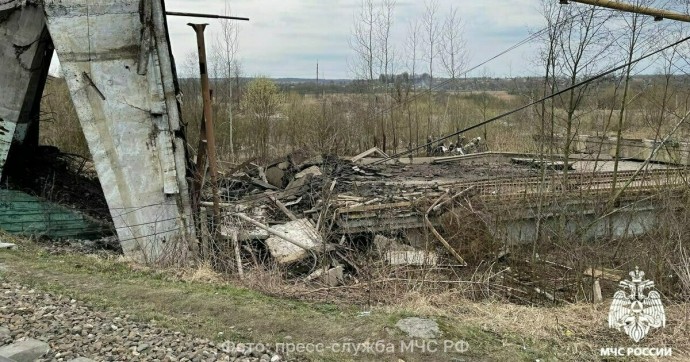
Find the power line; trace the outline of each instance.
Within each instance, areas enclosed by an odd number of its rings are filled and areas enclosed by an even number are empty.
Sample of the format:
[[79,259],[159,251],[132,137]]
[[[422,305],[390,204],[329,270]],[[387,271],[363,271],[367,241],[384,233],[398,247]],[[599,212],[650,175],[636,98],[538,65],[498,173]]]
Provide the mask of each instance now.
[[404,156],[418,150],[466,132],[493,122],[505,117],[516,113],[535,105],[579,87],[604,77],[610,74],[623,69],[626,67],[646,59],[659,53],[690,40],[690,36],[684,38],[665,47],[652,52],[626,63],[599,74],[593,77],[577,83],[564,89],[515,109],[469,127],[459,131],[452,133],[441,138],[427,143],[410,150],[398,153],[387,157],[371,164],[376,165],[398,157]]
[[[449,78],[429,88],[422,91],[407,99],[402,104],[395,104],[389,107],[376,112],[370,117],[364,121],[365,124],[383,115],[400,107],[404,104],[410,103],[443,87],[456,80],[458,78]],[[466,70],[460,73],[459,76],[461,77],[479,68],[504,55],[518,48],[523,45],[528,43],[542,35],[548,28],[544,28],[497,54]]]
[[[433,92],[438,90],[456,80],[458,78],[449,78],[433,86],[418,93],[399,104],[395,104],[389,107],[376,112],[370,117],[363,122],[367,123],[376,119],[379,117],[404,105],[412,102],[423,96],[431,94]],[[530,42],[539,37],[549,30],[551,28],[547,26],[507,48],[495,55],[464,71],[459,74],[459,77],[464,76],[473,71],[510,52]],[[567,23],[575,19],[579,15],[574,15],[570,17],[559,21],[551,26],[559,26]],[[596,15],[596,17],[608,17],[605,15]]]

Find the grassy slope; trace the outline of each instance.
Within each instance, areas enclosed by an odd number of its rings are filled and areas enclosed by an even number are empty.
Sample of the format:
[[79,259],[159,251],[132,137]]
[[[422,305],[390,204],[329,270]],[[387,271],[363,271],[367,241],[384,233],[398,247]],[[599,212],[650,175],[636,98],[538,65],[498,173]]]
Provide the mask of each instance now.
[[[359,310],[353,307],[304,302],[267,296],[248,289],[227,284],[193,283],[170,277],[166,274],[133,270],[128,264],[77,254],[53,255],[33,246],[25,246],[19,251],[0,251],[0,278],[18,282],[43,290],[65,295],[91,303],[96,308],[126,310],[128,314],[143,321],[154,319],[161,325],[190,334],[218,340],[271,343],[286,341],[286,335],[293,342],[358,342],[384,340],[397,344],[405,337],[393,326],[401,317],[419,315],[403,308],[377,308],[367,317],[358,316]],[[444,333],[443,339],[468,341],[471,350],[464,354],[446,355],[441,353],[425,354],[398,354],[353,356],[348,354],[304,355],[308,359],[322,361],[337,361],[360,360],[399,361],[470,360],[546,361],[551,360],[597,360],[595,354],[601,346],[592,346],[592,342],[615,334],[598,325],[590,332],[586,324],[581,328],[574,322],[568,327],[568,311],[469,302],[450,313],[433,316],[439,322]],[[573,309],[579,313],[590,314],[589,318],[580,318],[585,322],[605,316],[605,310],[582,305]],[[547,323],[555,315],[564,315],[559,324]],[[614,337],[613,345],[627,345],[624,338]]]

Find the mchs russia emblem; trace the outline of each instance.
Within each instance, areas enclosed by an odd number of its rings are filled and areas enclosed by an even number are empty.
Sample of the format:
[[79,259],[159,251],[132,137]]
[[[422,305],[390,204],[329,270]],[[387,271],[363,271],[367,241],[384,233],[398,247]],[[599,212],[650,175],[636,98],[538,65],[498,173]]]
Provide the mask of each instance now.
[[608,322],[610,327],[624,332],[637,343],[646,336],[651,328],[660,328],[665,326],[666,321],[664,308],[662,304],[659,292],[650,289],[654,287],[654,282],[649,280],[644,280],[645,273],[637,268],[629,274],[632,279],[620,281],[619,286],[622,290],[618,290],[614,295],[612,303],[609,310]]

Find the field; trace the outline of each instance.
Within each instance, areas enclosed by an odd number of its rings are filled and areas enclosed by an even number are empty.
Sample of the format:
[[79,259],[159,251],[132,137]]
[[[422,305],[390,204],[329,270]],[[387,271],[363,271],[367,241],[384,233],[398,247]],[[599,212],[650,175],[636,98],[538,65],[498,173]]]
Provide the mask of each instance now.
[[[366,252],[373,232],[348,238],[348,281],[336,287],[305,281],[305,270],[275,264],[256,240],[250,244],[254,251],[241,251],[246,270],[240,279],[232,264],[209,255],[193,261],[191,267],[163,271],[131,264],[112,254],[91,256],[69,249],[55,253],[53,247],[20,240],[21,251],[2,255],[7,280],[82,300],[97,309],[124,309],[144,322],[153,318],[169,328],[218,341],[223,338],[246,342],[321,341],[384,341],[398,344],[406,339],[394,325],[400,318],[416,316],[433,318],[440,324],[444,339],[468,341],[470,349],[464,354],[404,353],[370,356],[296,354],[297,358],[320,360],[448,360],[599,360],[600,348],[630,345],[626,336],[607,327],[608,300],[617,289],[616,279],[600,280],[605,303],[593,303],[592,278],[582,273],[591,268],[623,273],[640,265],[664,295],[668,326],[650,334],[641,345],[673,347],[673,359],[681,360],[689,353],[687,300],[690,274],[686,273],[684,201],[660,188],[652,196],[669,206],[661,227],[643,236],[588,241],[564,233],[565,223],[530,244],[507,249],[482,226],[488,213],[509,214],[516,207],[458,203],[446,216],[439,230],[468,261],[466,267],[397,268],[385,266]],[[225,173],[247,160],[267,167],[294,150],[313,155],[350,156],[375,146],[391,155],[409,150],[416,160],[426,157],[426,143],[504,113],[539,98],[536,79],[503,80],[504,90],[427,91],[410,89],[404,97],[394,89],[360,92],[349,90],[327,94],[310,88],[281,87],[263,78],[241,82],[214,81],[214,119],[222,168]],[[602,82],[573,112],[568,110],[565,97],[539,103],[462,134],[467,139],[482,137],[490,151],[530,155],[553,161],[575,156],[573,139],[580,135],[615,136],[618,130],[626,138],[662,139],[673,130],[671,140],[683,140],[689,132],[685,125],[672,129],[679,116],[686,113],[686,92],[680,78],[649,77],[631,86],[643,96],[625,111],[625,124],[619,129],[620,97],[613,82]],[[551,186],[595,171],[580,171],[578,175],[499,163],[490,165],[406,166],[372,168],[383,176],[379,182],[488,181],[495,178],[511,183],[540,176]],[[62,79],[51,79],[45,92],[41,141],[88,160],[90,156]],[[197,80],[182,79],[182,107],[190,156],[195,156],[202,105]],[[536,207],[567,198],[586,197],[565,191],[561,194],[538,193],[528,201]],[[311,197],[318,197],[335,175],[313,181]],[[602,216],[612,211],[606,195],[594,205]],[[224,244],[218,241],[221,258],[230,258]],[[251,105],[262,102],[271,109],[264,112]],[[385,235],[405,239],[405,235],[392,230]],[[660,96],[669,110],[657,111]],[[225,182],[235,182],[233,174],[225,174]],[[297,213],[307,210],[298,205],[291,209]],[[468,206],[480,207],[469,213],[462,209]],[[260,97],[247,103],[253,91]],[[450,137],[444,144],[455,142],[459,137]],[[323,230],[325,238],[336,237]]]
[[[583,303],[541,308],[494,302],[459,301],[451,294],[424,295],[410,291],[404,297],[388,303],[367,307],[342,301],[325,302],[309,301],[311,293],[296,291],[292,297],[253,291],[255,278],[244,282],[224,281],[223,277],[207,269],[157,270],[136,266],[109,255],[85,255],[61,248],[18,241],[22,250],[0,254],[1,275],[3,280],[84,302],[89,308],[126,314],[133,320],[148,323],[155,320],[156,325],[221,343],[225,341],[277,343],[290,341],[307,343],[352,341],[359,343],[379,341],[397,344],[408,341],[394,326],[398,319],[409,316],[423,316],[439,321],[444,340],[467,341],[470,350],[463,353],[422,352],[404,353],[397,347],[395,353],[378,355],[345,353],[320,355],[314,360],[325,361],[376,360],[385,361],[446,361],[450,359],[476,361],[518,360],[523,361],[598,361],[601,348],[628,345],[627,337],[607,328],[602,316],[607,313],[606,306]],[[673,346],[673,357],[664,360],[684,360],[689,350],[687,304],[674,304],[667,307],[667,319],[675,321],[665,329],[649,337],[641,346]]]

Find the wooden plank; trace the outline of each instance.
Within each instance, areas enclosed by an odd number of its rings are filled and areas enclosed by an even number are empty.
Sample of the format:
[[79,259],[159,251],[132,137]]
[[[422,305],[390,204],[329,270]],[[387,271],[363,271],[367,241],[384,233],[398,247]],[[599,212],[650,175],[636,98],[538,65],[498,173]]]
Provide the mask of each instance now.
[[612,281],[617,282],[623,279],[625,273],[622,271],[604,268],[594,268],[590,267],[585,270],[583,274],[590,277],[606,279]]
[[389,158],[389,156],[378,148],[379,147],[373,147],[368,150],[361,153],[351,158],[351,162],[356,162],[373,154],[377,154],[382,157],[385,158]]
[[410,202],[398,202],[396,203],[392,203],[376,205],[367,205],[354,207],[344,208],[340,208],[336,211],[338,214],[351,213],[372,211],[381,210],[387,210],[399,208],[408,208],[414,205]]

